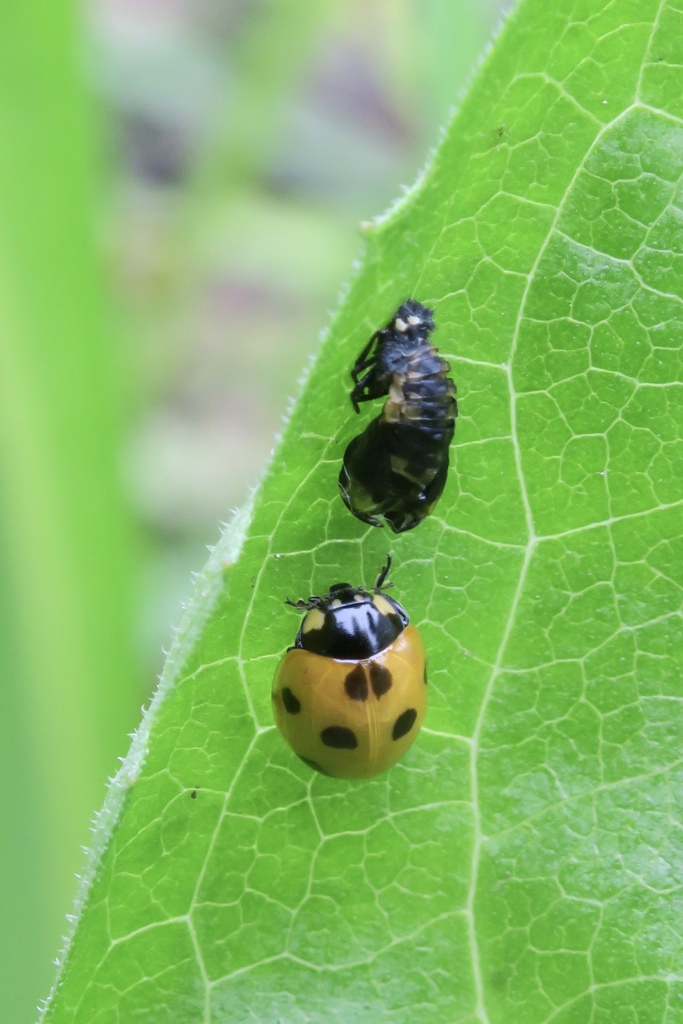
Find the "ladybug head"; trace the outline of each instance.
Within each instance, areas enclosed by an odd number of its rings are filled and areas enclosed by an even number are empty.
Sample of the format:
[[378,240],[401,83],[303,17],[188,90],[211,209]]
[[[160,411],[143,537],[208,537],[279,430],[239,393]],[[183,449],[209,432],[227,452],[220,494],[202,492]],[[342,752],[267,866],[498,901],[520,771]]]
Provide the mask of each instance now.
[[345,595],[349,593],[353,594],[357,592],[355,588],[351,584],[344,582],[340,583],[336,583],[330,587],[329,596],[330,600],[335,598],[344,600]]

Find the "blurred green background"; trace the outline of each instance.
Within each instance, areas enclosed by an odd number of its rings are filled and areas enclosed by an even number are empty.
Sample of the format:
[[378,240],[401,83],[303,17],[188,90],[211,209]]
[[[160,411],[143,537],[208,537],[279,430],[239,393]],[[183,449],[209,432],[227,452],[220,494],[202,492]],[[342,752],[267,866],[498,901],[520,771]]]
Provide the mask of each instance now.
[[357,224],[380,213],[416,176],[499,17],[497,0],[94,0],[81,6],[62,0],[5,0],[0,15],[0,765],[3,779],[0,854],[0,994],[4,1021],[30,1024],[49,988],[93,815],[150,693],[192,572],[201,567],[219,526],[257,481],[307,361],[360,249]]

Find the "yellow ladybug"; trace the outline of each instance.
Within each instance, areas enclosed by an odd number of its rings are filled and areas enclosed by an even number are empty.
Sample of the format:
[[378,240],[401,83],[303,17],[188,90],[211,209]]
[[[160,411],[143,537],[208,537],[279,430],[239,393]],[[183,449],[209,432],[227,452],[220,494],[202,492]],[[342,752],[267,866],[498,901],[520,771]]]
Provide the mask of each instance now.
[[426,659],[421,638],[402,606],[383,592],[391,563],[390,556],[371,590],[344,583],[334,584],[327,595],[287,603],[306,612],[293,647],[288,649],[275,674],[272,695],[275,719],[278,729],[295,754],[311,768],[326,775],[350,779],[369,778],[392,767],[413,743],[423,722],[427,699]]

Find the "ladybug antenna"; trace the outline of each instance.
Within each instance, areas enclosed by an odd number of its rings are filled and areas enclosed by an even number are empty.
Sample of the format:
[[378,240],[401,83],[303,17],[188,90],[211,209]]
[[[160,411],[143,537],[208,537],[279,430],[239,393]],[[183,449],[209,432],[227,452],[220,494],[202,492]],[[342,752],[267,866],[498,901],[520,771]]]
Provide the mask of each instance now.
[[311,610],[311,609],[319,606],[322,600],[320,597],[313,596],[308,599],[298,599],[297,601],[293,601],[290,599],[285,599],[285,604],[294,608],[299,611],[306,610]]
[[384,584],[390,570],[392,562],[392,558],[391,554],[388,554],[386,564],[380,572],[375,582],[375,590],[387,589],[394,586],[393,582]]

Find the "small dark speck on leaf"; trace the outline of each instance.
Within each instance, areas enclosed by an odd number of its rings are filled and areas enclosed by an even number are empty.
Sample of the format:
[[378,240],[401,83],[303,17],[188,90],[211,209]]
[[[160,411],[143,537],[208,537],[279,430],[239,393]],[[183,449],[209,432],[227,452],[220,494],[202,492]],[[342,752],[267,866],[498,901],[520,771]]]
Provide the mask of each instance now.
[[490,982],[493,989],[499,991],[505,988],[509,981],[509,979],[505,972],[499,970],[491,973],[490,978]]

